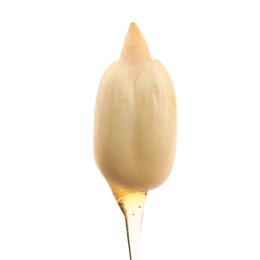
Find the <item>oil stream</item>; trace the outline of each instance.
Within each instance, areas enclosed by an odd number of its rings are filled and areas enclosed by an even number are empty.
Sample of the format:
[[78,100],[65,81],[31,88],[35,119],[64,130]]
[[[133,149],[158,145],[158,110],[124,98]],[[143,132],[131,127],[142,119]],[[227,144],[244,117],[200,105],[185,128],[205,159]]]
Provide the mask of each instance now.
[[147,193],[147,191],[133,191],[111,186],[114,196],[124,215],[125,219],[127,236],[130,260],[139,260],[140,236],[141,227],[143,215],[144,205]]

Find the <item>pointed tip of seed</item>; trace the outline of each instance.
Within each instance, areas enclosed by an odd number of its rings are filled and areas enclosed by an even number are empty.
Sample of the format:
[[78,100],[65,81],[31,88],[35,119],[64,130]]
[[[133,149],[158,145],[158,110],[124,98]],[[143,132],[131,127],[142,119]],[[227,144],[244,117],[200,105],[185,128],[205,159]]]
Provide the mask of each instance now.
[[151,60],[149,49],[145,40],[142,34],[137,26],[134,22],[132,22],[129,27],[125,40],[122,51],[121,55],[120,60],[129,63],[138,63],[146,61]]

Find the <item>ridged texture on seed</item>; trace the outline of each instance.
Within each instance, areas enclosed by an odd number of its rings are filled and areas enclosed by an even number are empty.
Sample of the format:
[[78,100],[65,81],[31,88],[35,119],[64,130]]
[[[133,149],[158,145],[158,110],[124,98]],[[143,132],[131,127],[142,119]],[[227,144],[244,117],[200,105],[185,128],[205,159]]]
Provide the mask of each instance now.
[[152,60],[146,43],[141,33],[133,22],[129,28],[121,55],[120,60],[109,66],[101,79],[96,102],[95,118],[94,141],[95,158],[98,166],[106,179],[111,184],[129,189],[140,190],[148,190],[156,187],[160,185],[166,180],[170,173],[173,163],[175,155],[176,139],[176,105],[175,96],[171,79],[168,73],[162,64],[158,61]]

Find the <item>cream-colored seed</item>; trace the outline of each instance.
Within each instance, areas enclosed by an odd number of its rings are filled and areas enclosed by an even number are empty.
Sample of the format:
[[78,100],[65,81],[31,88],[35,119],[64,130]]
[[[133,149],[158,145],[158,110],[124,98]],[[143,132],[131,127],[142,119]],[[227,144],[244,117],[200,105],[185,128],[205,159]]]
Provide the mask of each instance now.
[[115,62],[108,67],[101,80],[97,96],[95,115],[94,144],[95,157],[97,164],[104,176],[110,184],[133,190],[148,190],[156,187],[160,185],[166,180],[170,173],[174,161],[176,144],[176,104],[174,91],[171,79],[168,73],[162,64],[158,61],[151,59],[148,47],[141,33],[135,24],[131,22],[119,61]]

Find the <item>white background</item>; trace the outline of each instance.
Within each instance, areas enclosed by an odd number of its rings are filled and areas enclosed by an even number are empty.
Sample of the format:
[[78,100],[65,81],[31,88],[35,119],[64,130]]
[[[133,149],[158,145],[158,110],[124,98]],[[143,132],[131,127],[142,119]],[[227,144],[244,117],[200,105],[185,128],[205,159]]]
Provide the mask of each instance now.
[[209,260],[260,260],[260,42],[260,14],[259,1],[204,1],[200,0],[194,1],[68,1],[0,1],[0,260],[39,260],[128,259],[128,251],[123,217],[104,179],[95,164],[93,156],[93,121],[95,98],[100,78],[108,65],[119,57],[126,32],[130,22],[135,21],[146,39],[154,59],[159,59],[167,68],[174,82],[178,104],[178,140],[177,155],[172,173],[167,182],[159,188],[149,192],[146,203],[142,231],[141,260],[189,260],[194,259]]

